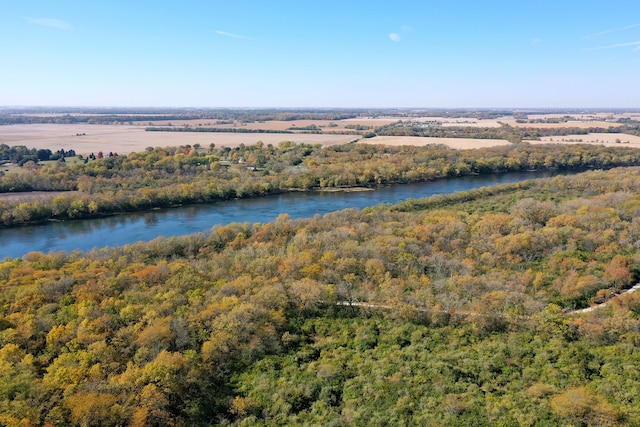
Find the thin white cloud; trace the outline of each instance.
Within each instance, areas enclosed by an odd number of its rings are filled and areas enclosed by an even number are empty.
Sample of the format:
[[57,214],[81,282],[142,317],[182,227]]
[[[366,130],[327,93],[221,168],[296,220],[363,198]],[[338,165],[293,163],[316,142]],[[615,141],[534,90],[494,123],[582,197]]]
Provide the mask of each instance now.
[[625,30],[633,28],[640,27],[640,24],[634,24],[626,26],[612,29],[611,29],[596,33],[585,36],[585,38],[590,38],[599,36],[611,33]]
[[388,35],[389,39],[394,42],[399,42],[407,35],[413,31],[412,27],[408,25],[402,25],[399,31],[390,33]]
[[215,33],[224,36],[238,39],[249,40],[255,41],[256,39],[240,35],[219,30],[215,30]]
[[622,43],[590,48],[586,48],[582,50],[586,51],[590,51],[599,50],[610,49],[615,48],[632,46],[636,46],[640,47],[640,41],[636,41],[632,42]]
[[390,40],[394,41],[395,42],[399,42],[401,40],[401,36],[399,34],[395,33],[390,33],[389,36]]
[[540,44],[542,40],[539,38],[535,38],[531,40],[531,45],[536,45]]
[[73,26],[61,20],[53,18],[38,18],[26,17],[25,19],[29,22],[36,25],[44,26],[58,29],[67,30],[71,30]]

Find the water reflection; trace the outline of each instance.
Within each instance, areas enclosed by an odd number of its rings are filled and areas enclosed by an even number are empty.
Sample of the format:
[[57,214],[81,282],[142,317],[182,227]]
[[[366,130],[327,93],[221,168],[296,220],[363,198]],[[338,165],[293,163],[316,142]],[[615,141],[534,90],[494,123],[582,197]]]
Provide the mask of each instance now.
[[144,222],[146,226],[151,228],[158,224],[159,222],[159,220],[158,215],[149,215],[144,217],[143,218]]

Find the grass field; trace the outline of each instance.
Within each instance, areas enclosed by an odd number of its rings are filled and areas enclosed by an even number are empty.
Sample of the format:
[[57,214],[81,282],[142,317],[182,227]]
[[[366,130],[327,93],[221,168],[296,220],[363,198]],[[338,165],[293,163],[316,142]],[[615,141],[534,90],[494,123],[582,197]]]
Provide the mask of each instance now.
[[67,194],[80,193],[75,191],[34,191],[32,192],[2,193],[0,193],[0,202],[4,202],[10,205],[37,200],[49,200],[59,195],[63,194]]

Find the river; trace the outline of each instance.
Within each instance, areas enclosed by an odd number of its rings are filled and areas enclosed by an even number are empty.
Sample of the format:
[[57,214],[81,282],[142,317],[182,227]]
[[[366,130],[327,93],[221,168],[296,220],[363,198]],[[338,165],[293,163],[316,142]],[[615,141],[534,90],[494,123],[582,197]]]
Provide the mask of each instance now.
[[528,179],[552,176],[558,173],[543,171],[539,172],[523,172],[463,177],[420,183],[391,185],[370,191],[348,192],[296,192],[256,198],[234,200],[204,205],[192,205],[183,207],[111,216],[104,218],[55,222],[39,225],[0,230],[0,259],[20,257],[31,251],[47,252],[54,251],[86,251],[95,248],[120,246],[139,241],[148,241],[160,236],[175,236],[209,231],[212,227],[237,222],[269,222],[285,212],[292,218],[304,218],[349,208],[361,208],[387,203],[394,203],[411,198],[419,198],[468,190],[479,187],[516,182]]

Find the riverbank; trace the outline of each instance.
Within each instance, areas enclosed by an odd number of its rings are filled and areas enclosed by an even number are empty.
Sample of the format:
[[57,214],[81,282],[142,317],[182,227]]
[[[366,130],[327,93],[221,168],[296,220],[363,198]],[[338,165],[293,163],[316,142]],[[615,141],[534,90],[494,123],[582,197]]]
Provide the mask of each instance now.
[[475,189],[481,187],[513,183],[551,175],[550,171],[539,171],[459,177],[434,181],[383,186],[371,191],[343,192],[299,191],[282,193],[260,197],[227,200],[222,203],[189,205],[168,209],[156,209],[87,219],[51,222],[31,226],[0,229],[0,259],[7,257],[21,257],[28,252],[72,251],[76,250],[87,251],[96,248],[121,246],[141,241],[149,241],[163,236],[167,238],[197,233],[208,233],[214,226],[221,226],[236,222],[259,223],[269,222],[286,213],[292,219],[312,217],[351,208],[361,209],[384,204],[395,204],[401,201]]

